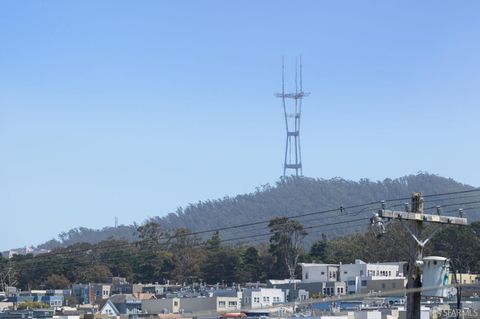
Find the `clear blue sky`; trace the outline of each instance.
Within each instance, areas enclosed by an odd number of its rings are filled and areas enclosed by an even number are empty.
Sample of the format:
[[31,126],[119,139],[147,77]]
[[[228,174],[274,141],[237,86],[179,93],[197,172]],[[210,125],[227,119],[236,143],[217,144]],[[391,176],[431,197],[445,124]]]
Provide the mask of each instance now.
[[276,182],[282,171],[285,132],[280,101],[272,95],[280,89],[280,65],[283,54],[289,68],[296,54],[304,54],[304,88],[313,93],[304,102],[302,125],[302,146],[305,176],[328,178],[339,176],[350,179],[397,177],[422,170],[453,178],[475,186],[480,186],[479,154],[480,76],[480,1],[103,1],[0,1],[0,214],[2,222],[1,249],[40,243],[76,226],[99,227],[113,224],[116,215],[121,223],[141,222],[149,216],[163,215],[192,202],[252,191],[261,184]]

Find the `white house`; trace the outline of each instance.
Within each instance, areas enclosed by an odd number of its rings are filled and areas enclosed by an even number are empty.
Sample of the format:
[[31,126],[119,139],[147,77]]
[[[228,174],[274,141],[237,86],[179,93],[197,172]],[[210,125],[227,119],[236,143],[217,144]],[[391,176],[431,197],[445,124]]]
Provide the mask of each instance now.
[[[306,284],[321,283],[324,285],[321,292],[327,295],[351,294],[369,291],[382,291],[394,289],[401,289],[404,285],[403,262],[381,263],[366,263],[360,260],[355,260],[354,264],[329,264],[301,263],[302,271],[302,283]],[[345,287],[334,285],[334,283],[344,283]],[[307,285],[303,288],[308,289]]]
[[366,263],[361,260],[356,259],[354,264],[341,264],[339,268],[339,275],[341,281],[345,281],[353,277],[390,277],[392,278],[403,277],[403,270],[401,264],[397,262],[389,263]]
[[306,283],[321,282],[325,282],[338,281],[338,276],[340,264],[328,264],[306,263],[300,263],[302,270],[302,282]]
[[242,306],[247,309],[254,309],[270,307],[276,304],[283,303],[285,302],[285,293],[281,289],[273,288],[247,288],[243,290],[243,295]]
[[105,315],[106,315],[109,317],[116,317],[120,315],[119,311],[118,310],[113,303],[109,300],[107,300],[107,301],[104,305],[100,310],[100,314]]
[[405,279],[403,272],[403,262],[373,263],[366,263],[360,260],[355,260],[355,264],[341,264],[339,268],[339,279],[347,284],[347,293],[358,293],[370,290],[379,290],[398,289],[402,288],[404,279]]

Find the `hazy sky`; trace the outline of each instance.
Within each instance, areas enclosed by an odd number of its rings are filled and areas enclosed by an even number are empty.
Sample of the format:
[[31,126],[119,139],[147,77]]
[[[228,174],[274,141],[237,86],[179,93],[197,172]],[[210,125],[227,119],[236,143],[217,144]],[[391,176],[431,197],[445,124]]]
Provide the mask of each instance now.
[[116,215],[121,223],[141,222],[149,216],[163,215],[189,203],[252,191],[261,184],[275,182],[282,173],[285,132],[280,101],[273,96],[280,88],[281,57],[285,54],[288,72],[292,70],[295,54],[304,54],[304,88],[312,94],[304,100],[302,127],[302,146],[305,176],[326,178],[338,176],[355,180],[365,177],[376,180],[424,171],[443,175],[480,187],[479,155],[480,51],[480,1],[77,1],[0,1],[0,214],[2,222],[1,249],[41,243],[68,229],[79,226],[98,227],[113,225]]

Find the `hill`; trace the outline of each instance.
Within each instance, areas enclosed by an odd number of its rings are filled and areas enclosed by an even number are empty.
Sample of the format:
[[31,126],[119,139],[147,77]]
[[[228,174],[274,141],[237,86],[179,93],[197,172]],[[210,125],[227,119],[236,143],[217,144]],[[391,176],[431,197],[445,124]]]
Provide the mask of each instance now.
[[[304,213],[310,213],[387,199],[403,199],[387,201],[387,207],[403,206],[412,192],[420,191],[426,194],[436,194],[473,189],[473,187],[456,181],[452,179],[426,173],[420,173],[399,178],[380,181],[371,181],[367,179],[352,181],[340,178],[322,179],[303,177],[290,177],[279,180],[273,185],[263,185],[251,193],[218,199],[202,201],[187,206],[165,216],[154,218],[166,229],[188,228],[194,231],[218,228],[267,220],[279,216],[292,216]],[[326,235],[333,237],[365,229],[373,210],[381,207],[380,203],[359,209],[347,209],[342,212],[334,212],[309,216],[298,219],[306,226],[310,228],[307,243]],[[116,228],[108,227],[101,229],[76,228],[60,234],[57,238],[43,244],[38,248],[50,248],[82,242],[96,243],[108,239],[123,239],[131,241],[137,239],[136,229],[138,225],[123,225]],[[474,195],[452,198],[442,197],[429,199],[425,206],[429,209],[441,204],[449,203],[449,210],[444,211],[445,214],[452,214],[461,206],[456,204],[480,201],[480,196],[474,193]],[[265,224],[226,231],[222,234],[222,238],[226,239],[258,235],[266,232]],[[364,216],[365,219],[338,226],[332,225],[359,218]],[[471,221],[479,220],[480,215],[472,213],[469,217]],[[267,240],[266,236],[258,237],[258,241]],[[472,204],[463,208],[473,207]]]

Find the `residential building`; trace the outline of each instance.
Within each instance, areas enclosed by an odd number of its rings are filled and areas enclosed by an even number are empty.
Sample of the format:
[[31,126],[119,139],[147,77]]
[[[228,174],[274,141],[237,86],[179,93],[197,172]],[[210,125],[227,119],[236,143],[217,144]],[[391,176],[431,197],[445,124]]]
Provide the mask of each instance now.
[[120,315],[120,312],[110,300],[107,300],[107,301],[99,311],[101,315],[105,315],[109,317],[116,317]]
[[238,296],[215,296],[213,297],[180,298],[172,298],[148,300],[142,300],[142,309],[144,313],[153,314],[172,314],[204,312],[207,313],[211,312],[216,313],[223,313],[237,311],[241,309],[241,303]]
[[98,283],[96,284],[89,284],[89,299],[90,303],[98,302],[99,301],[109,299],[109,298],[111,294],[111,289],[112,285],[110,284],[106,284]]
[[64,302],[64,295],[62,290],[59,290],[60,293],[56,294],[55,291],[39,290],[30,290],[32,291],[19,292],[14,296],[9,297],[7,300],[16,304],[20,304],[26,302],[40,302],[45,304],[51,307],[61,307]]
[[336,281],[338,281],[339,270],[340,264],[328,264],[306,263],[300,263],[302,270],[302,282],[306,283]]
[[100,313],[111,316],[126,315],[137,314],[142,313],[142,302],[134,297],[133,295],[129,294],[117,294],[119,295],[114,295],[110,297],[100,310]]
[[90,285],[88,284],[73,284],[71,285],[72,295],[75,297],[78,304],[90,304],[94,302],[92,301],[91,303],[90,296]]
[[[320,288],[320,293],[327,295],[336,295],[362,293],[373,291],[383,291],[403,288],[406,280],[403,271],[405,262],[383,263],[366,263],[360,260],[355,260],[354,264],[323,264],[301,263],[302,271],[302,283],[297,286],[307,290],[311,293],[316,293]],[[322,283],[322,285],[311,285],[315,283]],[[335,282],[344,283],[342,284],[331,284]]]
[[180,298],[166,298],[164,299],[142,300],[142,309],[144,313],[153,314],[178,314],[180,311]]
[[281,289],[275,288],[247,288],[243,290],[242,307],[248,309],[253,309],[270,307],[276,304],[283,303],[285,302],[285,293]]
[[1,253],[2,257],[9,259],[16,255],[23,255],[32,254],[33,256],[37,256],[37,255],[50,252],[50,250],[42,249],[31,246],[30,247],[26,247],[8,250]]
[[450,272],[449,277],[449,284],[454,284],[457,282],[463,284],[475,284],[479,282],[480,278],[480,274],[464,273],[457,273],[456,275]]

